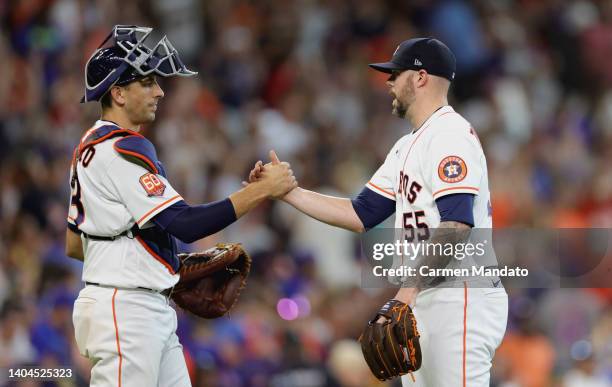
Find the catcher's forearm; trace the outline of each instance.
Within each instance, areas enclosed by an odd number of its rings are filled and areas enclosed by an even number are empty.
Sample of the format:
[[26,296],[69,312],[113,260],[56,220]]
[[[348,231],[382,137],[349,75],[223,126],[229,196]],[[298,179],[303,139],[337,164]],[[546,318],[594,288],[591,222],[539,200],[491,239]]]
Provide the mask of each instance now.
[[325,195],[297,187],[286,195],[283,200],[305,214],[322,222],[356,232],[364,232],[364,227],[362,223],[354,209],[350,199],[346,198],[342,198]]
[[177,238],[186,243],[190,243],[218,232],[233,223],[236,219],[236,214],[232,203],[228,198],[218,201],[199,205],[191,206],[183,201],[176,203],[162,211],[152,219],[155,224],[165,231]]
[[240,190],[231,194],[229,198],[234,208],[237,219],[250,211],[268,197],[268,194],[261,182],[255,182],[246,186]]
[[84,262],[84,256],[81,238],[80,239],[80,235],[74,232],[67,228],[65,242],[65,252],[67,256]]

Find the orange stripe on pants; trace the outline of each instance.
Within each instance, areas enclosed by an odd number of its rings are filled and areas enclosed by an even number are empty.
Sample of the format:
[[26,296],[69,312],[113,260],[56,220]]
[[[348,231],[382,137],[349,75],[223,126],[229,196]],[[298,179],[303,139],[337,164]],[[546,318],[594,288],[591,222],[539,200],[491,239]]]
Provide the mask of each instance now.
[[119,334],[116,315],[115,304],[115,299],[117,292],[117,288],[115,288],[112,299],[112,308],[114,324],[116,336],[116,339],[117,349],[119,357],[118,380],[118,386],[121,387],[121,376],[122,360],[122,356],[120,347]]
[[467,285],[464,281],[464,307],[463,330],[463,346],[462,361],[463,383],[463,387],[466,387],[466,346],[467,324],[467,308],[468,294]]

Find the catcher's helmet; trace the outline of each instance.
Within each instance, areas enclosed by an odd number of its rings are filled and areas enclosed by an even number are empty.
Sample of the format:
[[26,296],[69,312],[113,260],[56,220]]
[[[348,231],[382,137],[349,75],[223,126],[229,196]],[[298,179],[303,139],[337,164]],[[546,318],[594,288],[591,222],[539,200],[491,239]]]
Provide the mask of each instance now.
[[[85,94],[80,102],[99,101],[106,92],[114,85],[124,85],[138,79],[154,73],[162,77],[179,76],[192,76],[198,73],[187,69],[181,60],[177,51],[165,35],[152,49],[145,46],[144,42],[151,32],[152,28],[135,26],[117,25],[92,55],[85,66]],[[114,45],[102,48],[112,37]]]

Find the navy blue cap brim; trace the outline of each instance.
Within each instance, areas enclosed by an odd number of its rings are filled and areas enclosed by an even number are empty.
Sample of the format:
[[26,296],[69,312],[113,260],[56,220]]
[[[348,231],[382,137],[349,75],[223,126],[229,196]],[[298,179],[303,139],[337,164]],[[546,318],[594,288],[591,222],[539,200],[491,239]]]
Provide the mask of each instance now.
[[391,62],[383,62],[381,63],[377,63],[369,64],[369,68],[370,67],[378,71],[390,74],[392,71],[399,70],[405,70],[406,68],[395,63]]

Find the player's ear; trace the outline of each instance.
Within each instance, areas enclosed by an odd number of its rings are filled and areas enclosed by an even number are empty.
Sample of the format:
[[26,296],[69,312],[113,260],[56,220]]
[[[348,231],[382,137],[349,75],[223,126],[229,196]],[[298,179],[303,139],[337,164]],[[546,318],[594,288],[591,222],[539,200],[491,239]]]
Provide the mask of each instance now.
[[426,85],[429,80],[429,74],[424,70],[419,70],[416,75],[415,78],[417,88],[418,87],[422,87]]
[[115,103],[119,106],[121,106],[125,105],[126,100],[125,99],[125,91],[123,87],[117,86],[113,86],[110,90],[111,97]]

